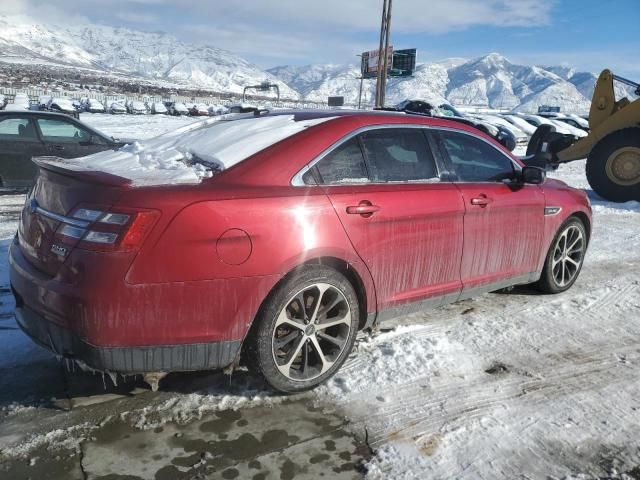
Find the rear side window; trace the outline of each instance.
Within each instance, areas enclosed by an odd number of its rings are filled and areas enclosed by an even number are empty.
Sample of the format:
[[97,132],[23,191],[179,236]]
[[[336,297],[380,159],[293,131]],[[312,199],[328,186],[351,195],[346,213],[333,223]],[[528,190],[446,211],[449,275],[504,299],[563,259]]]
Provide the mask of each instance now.
[[36,140],[37,136],[33,125],[28,118],[7,118],[0,121],[0,139],[5,140],[21,140],[25,141]]
[[514,176],[514,167],[512,161],[504,154],[488,143],[471,135],[455,132],[443,131],[440,134],[443,146],[447,153],[459,180],[466,182],[495,182]]
[[[357,138],[354,137],[339,146],[319,161],[316,165],[320,177],[320,181],[325,184],[354,183],[365,183],[369,181],[363,155]],[[305,183],[314,183],[306,179],[305,179]]]
[[63,143],[75,143],[88,142],[91,136],[89,132],[76,126],[72,123],[59,120],[47,119],[38,119],[38,123],[44,141]]
[[436,164],[423,130],[414,128],[384,128],[366,132],[361,135],[362,142],[369,168],[372,181],[376,182],[413,181],[435,181],[439,180]]

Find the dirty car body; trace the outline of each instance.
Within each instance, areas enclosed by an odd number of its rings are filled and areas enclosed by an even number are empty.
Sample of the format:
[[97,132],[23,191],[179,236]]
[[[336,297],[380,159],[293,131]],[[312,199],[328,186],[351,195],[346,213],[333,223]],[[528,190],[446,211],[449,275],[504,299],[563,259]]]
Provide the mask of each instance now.
[[[19,324],[34,340],[58,354],[84,362],[92,368],[123,373],[167,372],[223,368],[237,359],[244,341],[259,349],[261,338],[274,338],[272,366],[267,356],[254,355],[271,386],[286,391],[309,388],[331,376],[347,354],[355,331],[396,316],[514,285],[539,281],[549,251],[560,229],[570,219],[578,219],[584,226],[586,244],[591,221],[590,206],[584,193],[542,176],[529,182],[520,162],[494,140],[465,125],[441,119],[391,113],[338,111],[321,113],[283,112],[296,122],[325,116],[324,120],[279,141],[206,179],[186,184],[137,185],[130,180],[107,172],[67,170],[60,163],[41,161],[36,184],[28,196],[17,235],[10,249],[11,281]],[[331,292],[331,301],[312,292]],[[304,374],[314,360],[319,366]],[[279,346],[291,341],[291,351]],[[282,374],[282,381],[268,377]]]

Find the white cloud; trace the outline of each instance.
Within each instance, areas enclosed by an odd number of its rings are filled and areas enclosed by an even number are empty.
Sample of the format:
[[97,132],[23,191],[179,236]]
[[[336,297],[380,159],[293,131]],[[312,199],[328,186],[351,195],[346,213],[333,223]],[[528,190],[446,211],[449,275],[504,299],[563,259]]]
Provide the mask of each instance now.
[[[37,20],[69,21],[68,16],[83,16],[96,23],[137,27],[146,30],[165,31],[183,40],[212,45],[241,54],[264,66],[279,63],[354,62],[353,54],[375,47],[381,12],[382,0],[109,0],[55,0],[2,0],[2,10],[6,13],[17,13],[29,15]],[[506,27],[511,26],[532,27],[548,24],[555,0],[395,0],[393,4],[392,35],[421,33],[436,34],[478,26]]]
[[[208,0],[184,0],[180,3],[183,8],[213,20],[217,18],[244,20],[255,18],[255,27],[265,22],[282,27],[301,27],[319,29],[335,27],[347,29],[343,33],[351,31],[376,31],[379,27],[382,2],[374,0],[275,0],[271,1],[259,0],[247,0],[228,2],[212,2]],[[393,5],[392,30],[401,33],[430,32],[440,33],[452,30],[478,25],[511,26],[530,26],[543,25],[549,22],[550,14],[554,1],[527,0],[396,0]],[[340,31],[331,30],[330,34],[340,33]],[[166,6],[172,2],[165,1]]]
[[[106,9],[104,0],[58,0],[55,4],[60,11],[84,14],[98,21],[125,15],[129,12],[159,15],[174,10],[201,22],[205,20],[221,24],[229,22],[251,24],[256,29],[275,27],[282,31],[292,28],[316,29],[337,28],[325,34],[346,34],[353,31],[376,31],[379,26],[382,2],[378,0],[245,0],[223,1],[199,0],[110,0]],[[526,0],[396,0],[393,5],[392,30],[402,33],[429,32],[441,33],[450,30],[479,25],[510,26],[532,26],[547,24],[554,1]],[[21,13],[36,13],[45,6],[51,8],[49,0],[3,0],[3,10],[10,12],[17,10]],[[153,9],[153,12],[142,12],[143,9]]]

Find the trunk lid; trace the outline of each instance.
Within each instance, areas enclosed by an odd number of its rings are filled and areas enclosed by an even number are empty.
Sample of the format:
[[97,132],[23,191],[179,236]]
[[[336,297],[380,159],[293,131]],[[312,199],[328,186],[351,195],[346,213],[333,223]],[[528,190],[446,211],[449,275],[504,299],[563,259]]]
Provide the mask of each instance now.
[[66,224],[74,224],[70,214],[79,204],[98,205],[102,207],[111,207],[121,196],[129,181],[123,178],[97,172],[83,172],[73,171],[47,164],[45,159],[33,159],[39,168],[35,184],[27,196],[26,204],[22,211],[18,231],[19,244],[24,257],[36,268],[47,275],[54,276],[79,241],[66,237],[56,237],[56,231]]

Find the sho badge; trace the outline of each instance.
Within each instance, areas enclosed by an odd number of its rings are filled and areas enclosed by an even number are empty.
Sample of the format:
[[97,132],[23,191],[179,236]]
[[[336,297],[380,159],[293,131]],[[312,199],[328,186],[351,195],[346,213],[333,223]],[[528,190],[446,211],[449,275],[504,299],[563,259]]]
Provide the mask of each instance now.
[[67,252],[67,248],[66,247],[55,244],[54,243],[51,247],[50,251],[55,254],[62,257],[66,256]]

